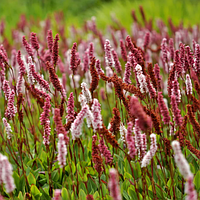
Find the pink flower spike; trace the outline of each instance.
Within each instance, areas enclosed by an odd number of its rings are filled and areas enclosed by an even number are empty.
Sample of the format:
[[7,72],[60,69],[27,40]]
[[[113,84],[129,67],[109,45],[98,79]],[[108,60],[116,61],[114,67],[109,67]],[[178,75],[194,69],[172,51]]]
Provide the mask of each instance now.
[[145,35],[144,39],[144,43],[143,46],[145,50],[148,46],[150,42],[150,33],[148,31]]
[[158,86],[158,90],[161,90],[161,80],[160,69],[157,63],[154,65],[154,70],[155,76],[157,80]]
[[131,64],[134,72],[135,72],[135,68],[137,64],[136,59],[134,56],[135,55],[131,52],[129,52],[128,56],[128,60]]
[[12,171],[12,166],[5,155],[4,157],[1,153],[0,156],[0,168],[2,171],[2,177],[0,177],[0,181],[2,178],[4,185],[5,183],[6,193],[11,193],[16,187],[14,183],[14,180],[12,176],[13,172]]
[[89,55],[90,63],[91,61],[94,56],[94,45],[92,41],[89,45]]
[[48,91],[50,90],[49,85],[49,83],[45,80],[37,73],[36,72],[34,68],[34,65],[32,64],[29,65],[30,69],[29,69],[31,73],[31,77],[32,75],[36,81],[45,89]]
[[140,129],[144,131],[148,129],[151,129],[152,125],[152,123],[151,119],[144,111],[141,104],[139,102],[137,98],[133,97],[132,97],[130,101],[130,113],[137,118],[138,118],[138,125],[140,128]]
[[105,57],[105,59],[107,66],[112,67],[114,67],[114,62],[113,57],[111,53],[111,47],[110,42],[107,38],[104,45]]
[[117,72],[117,73],[121,73],[122,69],[121,65],[119,61],[118,56],[115,50],[113,49],[111,50],[114,61],[114,65]]
[[112,163],[113,158],[112,157],[110,151],[109,151],[107,146],[106,146],[104,142],[103,137],[104,136],[100,135],[101,139],[99,141],[99,146],[98,144],[100,152],[105,158],[105,163],[107,164]]
[[122,39],[120,39],[120,43],[121,53],[122,59],[125,61],[123,62],[127,62],[127,53],[125,45]]
[[52,51],[52,61],[54,66],[58,65],[57,64],[59,55],[58,56],[59,52],[59,45],[58,47],[59,36],[60,35],[56,34],[53,44]]
[[164,124],[169,124],[171,118],[170,117],[168,109],[163,99],[163,97],[162,92],[158,92],[158,103],[160,110],[161,113],[163,117]]
[[192,96],[192,84],[189,74],[187,74],[186,77],[186,83],[185,81],[186,85],[186,93],[187,95],[191,94]]
[[197,72],[199,75],[200,71],[200,45],[198,44],[196,44],[195,47],[195,64],[194,62],[195,68],[196,69],[195,72]]
[[135,72],[137,77],[138,83],[139,81],[140,91],[143,93],[148,92],[148,89],[145,75],[143,73],[142,68],[138,63],[135,68]]
[[151,144],[150,149],[147,153],[143,158],[141,164],[141,168],[146,167],[148,166],[146,165],[148,165],[150,161],[153,157],[155,154],[157,150],[156,137],[156,135],[155,134],[151,134],[150,136],[151,140]]
[[22,39],[23,45],[24,46],[26,50],[29,55],[29,56],[33,57],[34,53],[33,55],[33,50],[31,46],[27,41],[24,35]]
[[61,200],[61,190],[60,189],[56,189],[54,192],[54,200]]
[[126,37],[126,45],[131,52],[134,53],[135,51],[134,50],[134,46],[129,35]]
[[12,133],[11,135],[12,130],[10,125],[7,121],[6,118],[3,118],[2,120],[4,124],[7,135],[7,138],[10,139],[11,139]]
[[183,67],[181,66],[181,62],[179,52],[180,51],[176,50],[175,53],[174,65],[176,66],[177,76],[177,78],[181,75],[183,71]]
[[83,71],[86,72],[89,70],[89,50],[87,50],[89,49],[85,50],[83,57],[83,62],[84,64]]
[[[184,70],[185,68],[185,47],[183,43],[181,43],[179,44],[180,50],[180,62],[183,69]],[[185,72],[185,71],[182,72],[186,73]]]
[[181,112],[178,108],[178,105],[176,100],[176,96],[172,95],[171,97],[171,101],[172,111],[174,115],[174,121],[175,121],[177,126],[181,126],[182,122],[182,119]]
[[74,141],[77,137],[78,139],[82,133],[81,131],[84,118],[86,117],[88,108],[88,105],[84,105],[81,110],[76,117],[76,118],[72,124],[71,127],[70,131],[71,129],[72,138]]
[[151,99],[156,98],[156,93],[155,89],[151,83],[150,80],[150,76],[148,75],[147,74],[146,79],[147,86],[149,93]]
[[135,148],[135,142],[132,134],[133,130],[133,126],[132,122],[129,122],[128,124],[126,137],[127,145],[128,143],[129,154],[131,158],[132,160],[136,154],[137,150]]
[[43,142],[43,144],[46,146],[48,146],[50,143],[49,139],[51,130],[50,124],[50,122],[51,121],[47,120],[44,126]]
[[130,84],[131,82],[130,78],[131,74],[131,66],[130,62],[127,62],[125,66],[125,70],[124,79],[123,79],[125,83]]
[[23,77],[24,76],[20,75],[19,74],[16,87],[16,91],[19,96],[19,93],[23,92],[22,91]]
[[62,119],[60,115],[60,110],[59,108],[55,108],[54,111],[54,117],[53,117],[56,127],[57,134],[62,134],[64,135],[65,143],[68,144],[69,142],[69,136],[68,138],[67,133],[62,123]]
[[51,100],[50,97],[51,96],[47,97],[45,103],[44,104],[43,111],[40,117],[40,119],[41,125],[45,125],[46,121],[50,119],[49,118],[50,114],[49,116],[51,106],[50,101]]
[[86,99],[88,104],[89,104],[92,100],[91,94],[88,88],[87,89],[87,84],[84,82],[81,83],[82,93]]
[[98,74],[103,73],[104,73],[104,72],[101,67],[101,64],[99,59],[97,59],[96,62],[96,67]]
[[74,118],[75,113],[74,108],[74,99],[73,92],[71,92],[69,98],[68,97],[67,108],[67,114],[66,118],[68,121],[72,121],[73,123],[75,116]]
[[165,64],[167,64],[168,59],[167,58],[167,39],[165,38],[163,38],[161,45],[161,47],[162,59]]
[[26,74],[26,69],[24,65],[24,62],[21,58],[21,51],[19,50],[17,54],[17,61],[19,65],[19,68],[21,76],[24,76],[25,72]]
[[9,95],[8,101],[7,108],[5,112],[5,115],[9,120],[13,118],[15,115],[17,111],[15,106],[14,105],[14,98],[15,94],[14,90],[11,90],[10,94]]
[[93,99],[93,103],[91,108],[93,115],[94,118],[93,123],[93,129],[95,133],[97,129],[101,129],[102,127],[102,120],[101,111],[101,107],[99,101],[97,99]]
[[147,142],[146,135],[144,134],[139,135],[141,136],[141,159],[143,159],[146,153],[147,147]]
[[2,88],[4,92],[5,98],[7,100],[8,100],[11,90],[9,83],[9,81],[5,80],[3,82],[3,87]]
[[113,168],[112,167],[109,171],[110,175],[110,178],[108,183],[108,187],[110,191],[110,196],[111,196],[113,200],[122,200],[121,193],[120,195],[120,190],[119,183],[117,170]]
[[76,52],[77,44],[75,43],[74,42],[71,50],[70,68],[72,71],[76,71],[78,66],[77,65],[77,57]]
[[192,66],[193,66],[194,63],[193,54],[191,51],[190,47],[188,46],[186,46],[186,51],[189,65]]
[[58,137],[58,145],[57,143],[58,149],[58,160],[60,168],[64,168],[66,164],[66,158],[67,152],[67,148],[65,143],[64,136],[63,134],[59,134]]
[[188,200],[197,200],[197,193],[194,187],[193,180],[193,175],[190,175],[187,180],[187,181],[185,185],[185,192],[187,195],[185,199]]
[[190,168],[189,164],[185,158],[181,151],[180,143],[179,142],[174,140],[171,144],[172,147],[174,151],[174,156],[175,162],[180,172],[184,178],[184,179],[188,179],[192,174],[191,170],[190,172]]
[[53,39],[52,30],[48,30],[47,37],[47,42],[48,48],[50,52],[51,54],[53,50]]
[[176,96],[176,99],[177,103],[181,102],[181,94],[179,86],[179,83],[176,77],[175,79],[172,83],[173,87],[172,90],[171,94],[172,92],[172,95]]
[[8,63],[8,56],[6,51],[3,45],[0,45],[0,62],[2,59],[2,62],[4,62]]
[[30,39],[32,47],[37,51],[38,51],[39,47],[39,43],[37,38],[36,33],[31,32],[33,33],[31,33],[31,38]]
[[3,86],[3,81],[6,79],[5,74],[5,65],[6,64],[2,63],[0,65],[1,68],[0,73],[0,81]]

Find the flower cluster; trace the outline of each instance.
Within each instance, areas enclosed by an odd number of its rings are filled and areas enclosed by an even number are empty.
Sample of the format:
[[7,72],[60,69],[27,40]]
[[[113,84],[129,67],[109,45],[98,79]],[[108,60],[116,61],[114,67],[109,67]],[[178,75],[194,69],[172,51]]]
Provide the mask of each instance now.
[[151,140],[151,144],[150,149],[147,153],[143,158],[141,162],[141,166],[142,168],[147,166],[148,165],[150,161],[153,157],[155,154],[157,150],[156,137],[156,135],[155,134],[151,134],[150,136]]
[[7,157],[1,154],[0,155],[0,184],[4,183],[5,185],[6,191],[7,193],[11,193],[15,188],[16,187],[14,183],[14,180],[12,176],[12,166],[9,162]]
[[120,193],[120,189],[118,181],[118,174],[116,169],[112,168],[109,170],[110,176],[110,177],[108,185],[110,192],[110,194],[113,199],[114,200],[122,200],[121,194]]

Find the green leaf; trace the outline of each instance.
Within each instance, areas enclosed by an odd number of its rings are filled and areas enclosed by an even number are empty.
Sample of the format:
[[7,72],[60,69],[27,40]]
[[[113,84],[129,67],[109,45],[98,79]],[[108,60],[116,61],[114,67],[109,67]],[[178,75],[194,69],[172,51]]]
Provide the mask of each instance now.
[[77,163],[77,170],[82,178],[83,175],[82,170],[82,168],[80,165],[80,163],[81,162]]
[[175,189],[176,195],[177,198],[181,200],[182,200],[183,195],[181,191],[176,187]]
[[53,181],[57,182],[59,179],[59,175],[58,170],[56,170],[52,172],[51,177]]
[[43,163],[47,163],[47,154],[43,149],[39,157],[42,161]]
[[128,193],[130,195],[131,199],[137,199],[137,195],[135,191],[130,187],[129,186]]
[[21,191],[20,191],[18,196],[19,200],[24,200],[24,198]]
[[84,183],[82,182],[80,182],[79,189],[79,190],[83,190],[86,194],[87,193],[87,189]]
[[130,200],[128,193],[125,191],[123,191],[123,196],[126,200]]
[[35,177],[36,181],[38,179],[39,173],[39,172],[41,169],[40,168],[32,172]]
[[87,174],[88,173],[85,173],[83,178],[83,182],[87,182],[88,179]]
[[155,184],[156,196],[160,199],[162,199],[162,190],[156,185]]
[[28,178],[29,185],[33,185],[31,184],[36,185],[36,180],[32,173],[30,172],[27,178]]
[[19,186],[18,190],[23,192],[24,190],[25,192],[25,179],[24,175],[22,175],[19,182]]
[[14,181],[17,189],[18,187],[19,189],[20,182],[20,178],[18,174],[14,171],[13,174]]
[[[40,189],[40,192],[42,193],[41,199],[45,199],[45,200],[51,200],[51,197],[49,196],[49,192],[48,192],[49,191],[49,187],[48,188],[44,188],[44,190],[42,190],[42,188]],[[47,191],[48,190],[48,191]]]
[[98,199],[99,198],[99,194],[98,191],[96,191],[93,196],[94,199]]
[[170,189],[171,185],[171,178],[170,178],[167,183],[167,185]]
[[86,200],[86,196],[85,192],[81,189],[79,192],[79,199],[82,200]]
[[[136,179],[140,178],[141,176],[141,167],[139,162],[136,162],[135,165],[135,167],[133,162],[133,165],[135,168],[134,173]],[[132,161],[131,162],[132,164]]]
[[133,178],[132,177],[132,175],[127,172],[125,172],[124,177],[124,178],[129,179]]
[[26,170],[26,175],[28,176],[31,170],[30,166],[29,168],[28,166]]
[[105,196],[108,190],[105,184],[102,184],[103,196]]
[[36,186],[37,185],[32,185],[31,188],[31,193],[35,198],[35,199],[39,200],[42,195],[42,194]]
[[73,175],[76,171],[76,168],[74,162],[72,161],[71,163],[72,171]]
[[198,171],[194,178],[194,184],[198,192],[200,189],[200,171]]
[[63,188],[61,194],[63,199],[69,199],[69,195],[68,192],[66,188]]
[[89,194],[90,194],[92,190],[96,191],[97,190],[97,186],[96,185],[91,178],[88,178],[87,186]]

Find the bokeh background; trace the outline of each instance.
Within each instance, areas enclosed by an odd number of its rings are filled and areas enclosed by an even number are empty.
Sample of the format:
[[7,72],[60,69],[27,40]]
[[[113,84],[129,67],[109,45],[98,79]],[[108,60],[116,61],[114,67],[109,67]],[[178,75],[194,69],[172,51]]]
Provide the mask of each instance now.
[[[0,0],[0,19],[5,21],[6,29],[6,34],[9,35],[11,34],[11,30],[16,27],[21,15],[24,14],[28,20],[39,20],[41,21],[47,18],[55,19],[55,12],[62,12],[62,16],[67,26],[73,25],[80,26],[87,20],[94,16],[96,17],[97,26],[103,29],[109,24],[113,24],[113,17],[116,17],[123,26],[129,30],[132,21],[131,14],[131,10],[135,10],[136,14],[140,21],[139,9],[139,5],[143,6],[147,19],[153,18],[153,23],[157,22],[154,19],[161,19],[167,24],[170,17],[175,25],[182,21],[184,26],[191,26],[194,24],[198,24],[200,19],[200,0],[131,0]],[[31,31],[36,31],[38,27],[33,26]]]

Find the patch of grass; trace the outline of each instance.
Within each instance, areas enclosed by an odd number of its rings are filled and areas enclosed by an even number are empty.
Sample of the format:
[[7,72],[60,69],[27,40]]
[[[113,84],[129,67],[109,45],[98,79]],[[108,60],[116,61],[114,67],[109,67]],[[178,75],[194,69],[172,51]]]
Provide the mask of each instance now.
[[168,23],[168,17],[172,18],[173,23],[177,24],[183,21],[184,26],[196,24],[199,22],[198,10],[200,10],[200,2],[196,0],[169,0],[165,1],[155,0],[117,0],[113,1],[111,0],[107,1],[97,0],[66,0],[68,1],[62,0],[14,0],[1,0],[0,9],[0,18],[3,18],[6,23],[6,35],[11,35],[11,29],[15,27],[18,21],[21,14],[25,14],[28,19],[38,19],[43,20],[50,16],[52,19],[55,11],[63,11],[64,17],[66,22],[66,26],[74,24],[76,27],[81,25],[86,20],[91,18],[91,16],[96,16],[97,20],[97,24],[99,28],[104,28],[108,25],[114,24],[112,20],[111,15],[115,16],[126,29],[130,32],[130,25],[132,21],[131,12],[134,9],[139,20],[142,22],[140,13],[139,12],[139,6],[142,5],[144,9],[147,20],[148,19],[152,18],[155,26],[156,21],[154,20],[160,18],[166,23]]
[[120,0],[118,1],[103,4],[100,8],[96,9],[95,14],[96,14],[97,22],[99,27],[104,27],[109,24],[113,24],[111,17],[113,14],[119,20],[124,27],[130,29],[130,25],[133,20],[131,16],[131,10],[134,9],[139,20],[142,22],[140,13],[139,6],[142,5],[144,9],[146,17],[148,20],[152,18],[155,26],[155,19],[162,19],[167,24],[170,17],[175,25],[179,24],[182,20],[184,26],[193,25],[199,23],[199,17],[197,12],[200,8],[200,2],[196,0],[169,0],[165,1],[155,0],[131,0],[133,1],[127,0]]

